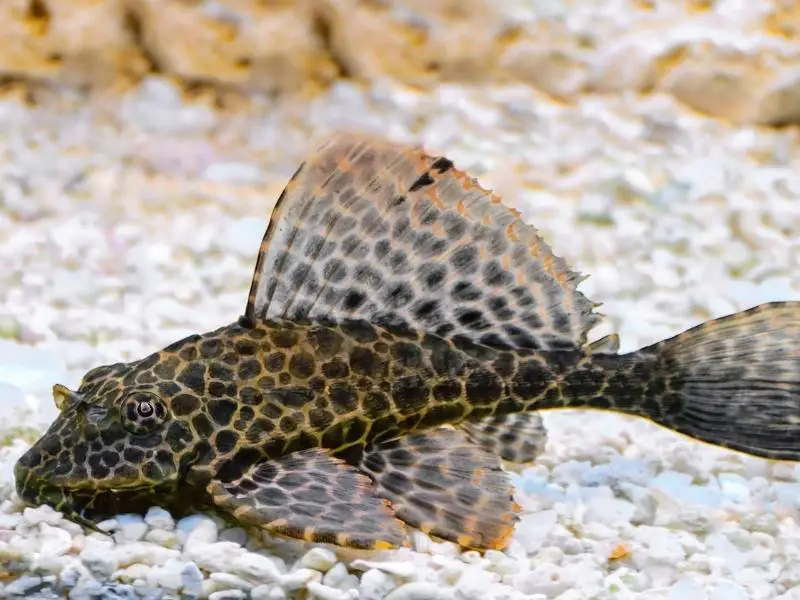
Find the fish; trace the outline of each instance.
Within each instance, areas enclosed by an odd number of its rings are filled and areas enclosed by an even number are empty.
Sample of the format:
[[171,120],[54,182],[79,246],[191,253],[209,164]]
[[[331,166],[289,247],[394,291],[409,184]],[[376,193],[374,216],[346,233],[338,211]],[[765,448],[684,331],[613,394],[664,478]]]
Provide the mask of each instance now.
[[93,367],[74,391],[56,383],[52,396],[60,414],[15,465],[16,492],[27,505],[49,504],[73,521],[96,530],[98,519],[159,504],[175,511],[212,510],[239,524],[297,540],[370,551],[409,546],[412,529],[478,551],[507,548],[521,513],[505,463],[530,463],[542,452],[546,438],[541,412],[554,409],[590,409],[643,418],[697,441],[772,460],[800,460],[800,301],[770,302],[696,325],[671,338],[622,354],[616,333],[590,343],[589,334],[603,316],[578,287],[584,278],[551,250],[532,224],[447,158],[371,134],[340,131],[301,163],[276,202],[260,245],[244,312],[233,321],[209,332],[189,336],[135,361]]

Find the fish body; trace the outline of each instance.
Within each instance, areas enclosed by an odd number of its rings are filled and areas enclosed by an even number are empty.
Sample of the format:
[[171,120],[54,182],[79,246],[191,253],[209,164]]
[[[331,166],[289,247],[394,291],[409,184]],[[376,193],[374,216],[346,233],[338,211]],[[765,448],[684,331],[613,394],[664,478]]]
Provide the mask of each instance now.
[[589,344],[587,334],[600,318],[577,288],[581,277],[553,254],[531,226],[446,159],[374,138],[346,134],[338,136],[302,165],[279,199],[262,242],[244,315],[229,325],[181,340],[141,360],[91,369],[75,392],[57,385],[53,392],[61,413],[44,435],[19,461],[15,470],[18,495],[30,504],[49,503],[88,527],[99,517],[163,503],[181,510],[209,504],[239,520],[288,537],[372,550],[408,544],[408,525],[472,549],[504,548],[511,537],[518,507],[501,461],[530,462],[542,450],[546,436],[538,411],[561,408],[593,408],[643,417],[698,440],[769,458],[798,460],[800,451],[800,302],[771,303],[702,324],[670,339],[627,354],[619,354],[616,335]]

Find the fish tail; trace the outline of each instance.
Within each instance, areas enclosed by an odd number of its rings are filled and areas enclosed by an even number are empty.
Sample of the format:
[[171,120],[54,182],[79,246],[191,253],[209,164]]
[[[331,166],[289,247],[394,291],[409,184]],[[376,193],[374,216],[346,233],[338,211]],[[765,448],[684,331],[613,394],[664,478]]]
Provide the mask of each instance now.
[[639,370],[648,372],[646,391],[632,411],[672,430],[704,442],[765,458],[779,460],[800,460],[800,302],[779,302],[763,304],[728,316],[703,323],[676,336],[619,358],[650,367]]

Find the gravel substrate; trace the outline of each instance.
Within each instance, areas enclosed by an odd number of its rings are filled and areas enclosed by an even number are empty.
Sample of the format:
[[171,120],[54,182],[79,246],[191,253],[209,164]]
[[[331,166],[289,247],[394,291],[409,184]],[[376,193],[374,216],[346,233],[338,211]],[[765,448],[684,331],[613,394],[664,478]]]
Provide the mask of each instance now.
[[699,322],[763,302],[800,298],[800,167],[797,132],[740,128],[692,115],[666,96],[586,98],[573,106],[555,104],[525,88],[474,90],[446,85],[430,96],[385,84],[366,91],[343,83],[312,103],[262,104],[229,116],[183,100],[170,84],[154,79],[119,102],[62,98],[57,105],[38,109],[0,100],[0,441],[0,596],[11,598],[149,598],[208,597],[212,600],[310,598],[341,600],[627,599],[728,600],[800,597],[800,474],[794,464],[770,462],[699,444],[641,420],[579,411],[546,414],[549,438],[545,454],[515,477],[525,512],[509,550],[481,555],[416,534],[414,549],[366,556],[269,538],[198,515],[177,521],[157,507],[144,516],[120,515],[114,539],[84,532],[47,507],[23,508],[13,492],[12,464],[54,413],[49,389],[56,382],[75,387],[86,369],[99,364],[140,357],[187,334],[206,331],[235,319],[242,311],[258,245],[273,201],[306,152],[337,127],[360,127],[443,152],[517,207],[575,267],[593,275],[581,287],[609,317],[593,336],[619,331],[624,352],[668,336]]

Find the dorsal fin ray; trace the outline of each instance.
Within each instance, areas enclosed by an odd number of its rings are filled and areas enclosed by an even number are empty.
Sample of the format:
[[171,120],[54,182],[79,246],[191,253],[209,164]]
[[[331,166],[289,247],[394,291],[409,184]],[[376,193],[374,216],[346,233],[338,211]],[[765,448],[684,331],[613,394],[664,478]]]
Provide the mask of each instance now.
[[332,139],[300,166],[279,198],[262,241],[244,317],[253,322],[264,319],[367,319],[374,323],[426,330],[447,338],[463,336],[472,341],[502,348],[571,349],[585,345],[587,334],[600,318],[593,310],[593,303],[576,289],[582,277],[554,255],[533,227],[522,222],[519,212],[502,204],[499,197],[484,189],[446,158],[427,155],[424,151],[363,134],[342,133]]
[[620,336],[616,333],[612,333],[586,345],[586,350],[592,354],[618,354],[621,345]]

